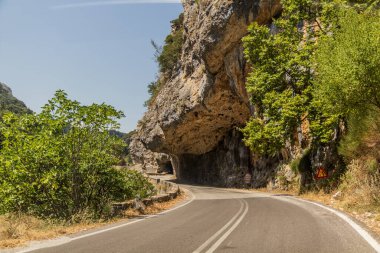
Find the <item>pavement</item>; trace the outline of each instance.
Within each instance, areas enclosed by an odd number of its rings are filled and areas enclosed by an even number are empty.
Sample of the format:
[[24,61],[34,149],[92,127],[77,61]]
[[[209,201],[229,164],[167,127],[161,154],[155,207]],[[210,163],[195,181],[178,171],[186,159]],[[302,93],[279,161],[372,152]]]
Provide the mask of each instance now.
[[341,213],[317,204],[300,200],[287,196],[211,187],[183,185],[181,186],[189,191],[190,199],[173,209],[160,214],[141,218],[53,241],[35,244],[31,247],[20,250],[18,252],[52,253],[91,253],[122,252],[187,253],[235,252],[240,253],[252,252],[265,253],[331,253],[367,253],[380,252],[380,247],[378,241],[350,218]]

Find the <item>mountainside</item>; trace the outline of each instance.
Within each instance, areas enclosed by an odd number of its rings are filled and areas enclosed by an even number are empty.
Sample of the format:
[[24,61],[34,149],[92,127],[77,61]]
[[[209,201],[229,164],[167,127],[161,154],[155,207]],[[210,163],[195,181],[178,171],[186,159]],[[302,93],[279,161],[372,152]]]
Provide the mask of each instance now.
[[[378,4],[366,1],[321,2],[299,1],[276,1],[257,0],[253,1],[236,0],[224,1],[209,0],[183,2],[184,12],[178,20],[172,22],[172,33],[167,38],[158,60],[160,67],[160,77],[148,87],[152,95],[148,110],[139,123],[131,145],[133,161],[143,164],[143,168],[152,172],[168,165],[168,155],[177,177],[182,180],[233,187],[252,187],[297,188],[301,192],[313,189],[330,191],[340,185],[348,171],[352,171],[355,159],[363,160],[361,166],[362,173],[376,183],[369,184],[377,187],[377,176],[380,172],[378,150],[374,149],[380,111],[377,69],[379,65],[378,50]],[[335,52],[335,59],[330,56],[330,50]]]
[[136,160],[144,160],[144,147],[154,152],[165,153],[170,155],[174,169],[178,178],[200,182],[205,182],[230,186],[238,186],[244,184],[244,176],[251,171],[250,153],[242,141],[242,134],[235,128],[243,126],[250,116],[251,108],[245,86],[245,81],[248,69],[243,53],[243,49],[241,40],[247,33],[247,26],[254,21],[264,24],[269,22],[276,15],[280,13],[281,8],[278,1],[273,1],[271,5],[266,1],[217,1],[184,1],[184,41],[179,70],[165,82],[149,109],[139,124],[135,138],[131,145]]
[[27,108],[27,107],[24,103],[13,96],[11,88],[6,85],[2,83],[0,83],[0,113],[2,116],[5,112],[9,111],[17,114],[30,113],[31,113],[31,110]]

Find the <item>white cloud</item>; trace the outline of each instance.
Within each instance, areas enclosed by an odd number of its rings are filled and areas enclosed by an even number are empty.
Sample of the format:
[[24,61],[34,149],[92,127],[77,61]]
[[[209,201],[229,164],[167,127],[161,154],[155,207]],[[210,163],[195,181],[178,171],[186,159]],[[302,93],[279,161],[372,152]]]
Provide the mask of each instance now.
[[52,7],[52,9],[58,10],[59,9],[81,8],[86,7],[103,6],[118,5],[139,4],[177,4],[181,3],[181,0],[110,0],[108,1],[94,1],[90,2],[74,3],[58,5]]

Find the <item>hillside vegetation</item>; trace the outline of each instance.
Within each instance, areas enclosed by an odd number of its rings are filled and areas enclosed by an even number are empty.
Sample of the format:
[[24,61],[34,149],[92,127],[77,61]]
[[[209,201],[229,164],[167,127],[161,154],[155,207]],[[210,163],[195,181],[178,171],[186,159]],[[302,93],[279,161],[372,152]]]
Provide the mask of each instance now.
[[177,19],[171,21],[172,31],[165,39],[164,44],[162,47],[158,45],[152,40],[152,44],[155,50],[155,59],[158,64],[159,72],[157,76],[157,80],[151,82],[148,86],[148,91],[150,98],[143,105],[148,106],[153,102],[159,91],[164,83],[173,76],[178,69],[180,60],[183,43],[183,29],[184,15],[182,12]]
[[70,100],[65,92],[57,91],[54,97],[44,106],[40,114],[27,114],[17,115],[13,113],[6,113],[0,125],[0,130],[4,138],[0,152],[0,214],[18,213],[71,222],[77,222],[84,218],[93,219],[106,218],[112,215],[111,202],[116,201],[122,201],[135,198],[145,198],[155,193],[154,187],[141,173],[115,168],[125,150],[125,142],[115,135],[110,134],[110,130],[117,130],[119,125],[116,121],[125,115],[107,104],[93,104],[89,106],[83,106],[79,102]]
[[[255,23],[250,26],[249,33],[244,39],[245,55],[252,68],[246,84],[255,112],[243,130],[246,145],[255,153],[268,157],[279,155],[284,148],[296,146],[296,154],[293,161],[284,158],[284,164],[288,163],[295,173],[308,174],[313,182],[307,189],[322,189],[327,192],[338,189],[348,196],[355,195],[357,204],[379,206],[380,202],[380,145],[379,127],[380,107],[380,27],[379,1],[339,1],[283,0],[283,14],[269,26],[263,26]],[[337,150],[337,157],[328,169],[330,178],[316,181],[313,174],[316,169],[311,167],[311,153],[316,150]],[[306,189],[301,185],[301,191]]]

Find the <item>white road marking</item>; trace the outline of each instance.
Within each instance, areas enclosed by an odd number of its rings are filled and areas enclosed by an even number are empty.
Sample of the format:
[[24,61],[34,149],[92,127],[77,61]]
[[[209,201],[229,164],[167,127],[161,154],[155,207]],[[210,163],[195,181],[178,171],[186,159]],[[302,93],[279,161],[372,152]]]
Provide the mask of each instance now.
[[376,252],[380,253],[380,245],[377,240],[373,238],[370,234],[346,215],[332,208],[310,201],[293,197],[288,197],[299,201],[300,201],[315,205],[319,207],[329,211],[333,213],[337,216],[339,217],[347,223],[365,240]]
[[248,208],[248,204],[243,198],[243,201],[245,205],[245,210],[244,212],[239,218],[231,227],[230,229],[219,238],[219,240],[214,243],[209,250],[206,251],[206,253],[213,253],[227,238],[237,227],[242,221],[248,212],[249,206]]
[[141,219],[133,221],[123,224],[109,228],[90,233],[80,236],[72,238],[67,237],[57,238],[59,239],[45,241],[39,244],[31,246],[27,248],[21,249],[21,251],[17,251],[15,252],[21,253],[25,253],[40,249],[53,247],[58,246],[72,242],[81,239],[103,233],[113,230],[128,226],[148,219],[156,217],[163,214],[168,213],[183,207],[189,204],[194,201],[195,197],[193,193],[191,191],[187,191],[191,194],[191,199],[183,204],[178,206],[174,208],[160,213],[156,215],[151,215],[147,216],[143,219]]
[[205,242],[198,248],[192,253],[199,253],[204,249],[213,241],[233,223],[241,213],[245,204],[240,200],[239,199],[240,205],[241,203],[239,211],[233,216],[229,222],[228,222],[219,230]]

